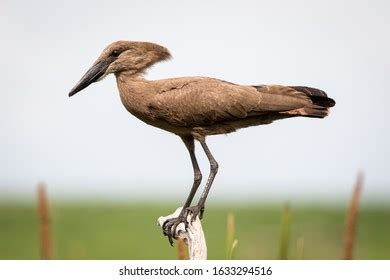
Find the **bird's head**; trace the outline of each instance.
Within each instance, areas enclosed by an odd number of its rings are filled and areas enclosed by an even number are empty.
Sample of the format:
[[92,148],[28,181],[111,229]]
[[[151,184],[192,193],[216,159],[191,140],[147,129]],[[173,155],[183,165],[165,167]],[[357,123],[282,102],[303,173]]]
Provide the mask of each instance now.
[[69,97],[73,95],[87,87],[91,84],[102,79],[107,75],[111,73],[118,75],[121,73],[125,72],[131,75],[136,75],[142,72],[155,63],[161,61],[169,59],[171,56],[168,50],[164,47],[153,43],[147,42],[117,41],[106,47],[92,66],[72,89],[69,93]]

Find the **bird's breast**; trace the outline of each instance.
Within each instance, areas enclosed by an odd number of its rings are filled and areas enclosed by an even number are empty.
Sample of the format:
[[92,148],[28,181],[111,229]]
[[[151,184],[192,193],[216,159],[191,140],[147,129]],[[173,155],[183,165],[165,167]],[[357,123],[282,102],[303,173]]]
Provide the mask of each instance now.
[[139,96],[134,96],[127,94],[120,93],[121,102],[128,112],[129,112],[138,118],[142,120],[146,120],[150,118],[152,116],[150,116],[147,103],[149,103],[145,99],[143,95]]

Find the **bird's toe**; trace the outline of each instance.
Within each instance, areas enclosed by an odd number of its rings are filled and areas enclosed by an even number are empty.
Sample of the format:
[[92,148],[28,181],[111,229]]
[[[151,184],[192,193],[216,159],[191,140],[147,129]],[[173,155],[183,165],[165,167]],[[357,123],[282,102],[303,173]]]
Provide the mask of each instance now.
[[194,205],[196,206],[188,207],[187,210],[187,215],[190,214],[191,214],[191,223],[195,221],[195,220],[198,215],[200,220],[201,218],[202,220],[204,211],[204,206],[200,205]]
[[163,234],[168,237],[169,242],[172,247],[173,245],[173,239],[176,239],[177,235],[177,227],[182,223],[184,223],[186,228],[188,227],[186,219],[184,216],[185,215],[174,218],[169,219],[164,222],[162,227],[163,229]]

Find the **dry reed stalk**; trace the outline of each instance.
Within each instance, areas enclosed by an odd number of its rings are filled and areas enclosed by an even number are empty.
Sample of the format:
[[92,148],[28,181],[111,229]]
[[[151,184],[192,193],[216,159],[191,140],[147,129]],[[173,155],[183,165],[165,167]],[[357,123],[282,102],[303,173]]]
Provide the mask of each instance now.
[[288,251],[290,236],[290,224],[291,220],[290,207],[288,203],[286,203],[284,207],[282,215],[281,230],[280,244],[279,253],[279,259],[283,260],[287,260],[288,258]]
[[182,239],[178,239],[177,242],[177,259],[180,260],[188,260],[187,247],[184,240]]
[[48,260],[52,259],[53,257],[52,239],[51,235],[50,222],[48,205],[48,201],[46,191],[46,187],[44,183],[39,183],[37,187],[38,198],[38,203],[37,207],[39,227],[40,233],[40,249],[41,259]]
[[234,251],[236,246],[238,242],[236,238],[235,240],[235,221],[234,216],[232,213],[228,213],[227,218],[227,229],[226,248],[226,258],[229,259],[233,259],[234,255]]
[[296,242],[296,259],[301,260],[305,259],[304,258],[304,237],[299,237]]
[[360,198],[363,186],[364,176],[362,172],[359,172],[357,178],[352,195],[352,197],[348,209],[346,216],[346,221],[344,237],[344,245],[342,255],[342,259],[349,260],[353,259],[353,251],[355,244],[358,217],[359,203]]

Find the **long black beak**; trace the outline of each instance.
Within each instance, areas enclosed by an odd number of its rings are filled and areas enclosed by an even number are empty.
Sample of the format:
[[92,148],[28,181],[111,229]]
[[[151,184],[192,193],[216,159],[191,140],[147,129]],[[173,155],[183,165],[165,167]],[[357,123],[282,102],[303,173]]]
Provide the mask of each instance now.
[[105,73],[111,61],[106,61],[100,60],[96,62],[95,62],[93,66],[88,70],[77,84],[73,87],[69,93],[69,97],[73,96],[73,95],[89,86],[91,84],[99,80]]

